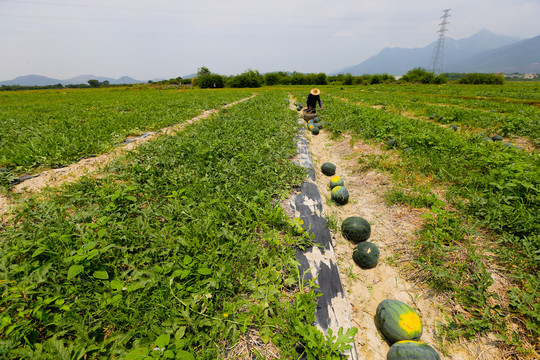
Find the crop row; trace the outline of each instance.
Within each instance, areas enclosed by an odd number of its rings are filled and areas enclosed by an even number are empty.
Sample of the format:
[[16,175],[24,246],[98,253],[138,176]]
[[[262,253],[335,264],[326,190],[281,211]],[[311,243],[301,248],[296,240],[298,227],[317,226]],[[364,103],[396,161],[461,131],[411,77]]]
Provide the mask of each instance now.
[[473,97],[484,98],[495,101],[519,100],[526,103],[540,101],[540,85],[536,82],[511,82],[504,85],[464,85],[457,84],[435,85],[426,85],[404,84],[397,86],[391,86],[384,85],[380,86],[385,91],[399,93],[405,92],[406,93],[427,94],[449,96],[460,98],[469,98]]
[[476,98],[448,96],[441,96],[430,94],[406,93],[398,93],[387,91],[390,87],[378,87],[365,90],[348,90],[342,91],[335,88],[328,88],[329,93],[342,98],[346,98],[352,101],[374,106],[382,106],[388,111],[399,113],[405,111],[416,116],[427,118],[445,124],[453,123],[458,125],[467,127],[477,132],[498,133],[502,135],[527,136],[537,145],[540,145],[540,108],[530,105],[516,102],[490,101]]
[[[101,179],[86,179],[48,195],[46,201],[39,197],[31,198],[0,231],[0,309],[0,351],[6,358],[115,358],[138,359],[149,358],[216,359],[233,352],[234,346],[254,332],[261,341],[278,345],[282,358],[298,358],[298,352],[326,349],[325,339],[309,325],[314,321],[316,293],[299,283],[296,272],[295,246],[311,242],[285,214],[279,203],[305,176],[305,171],[289,161],[295,150],[294,137],[298,132],[297,116],[282,100],[287,94],[281,90],[264,93],[190,126],[174,136],[166,136],[144,144],[112,165],[110,175]],[[307,340],[299,334],[308,334],[313,348],[302,345]]]
[[[457,132],[428,121],[414,119],[366,106],[361,106],[329,96],[325,101],[324,119],[328,122],[328,129],[336,134],[345,133],[383,145],[392,139],[390,151],[399,153],[400,161],[393,166],[387,155],[375,161],[382,168],[393,172],[399,181],[419,190],[419,198],[406,200],[412,194],[397,191],[391,196],[432,208],[416,244],[417,260],[410,266],[420,273],[425,273],[432,286],[451,294],[451,298],[461,305],[467,315],[448,316],[450,320],[444,331],[449,339],[458,336],[474,337],[479,331],[494,331],[514,345],[521,339],[534,344],[540,333],[540,308],[538,300],[540,296],[540,282],[538,278],[540,249],[540,177],[540,156],[494,142],[485,142],[482,136]],[[428,189],[411,179],[424,179],[428,186],[443,186],[447,189],[446,198],[458,211],[451,211]],[[508,276],[511,285],[498,295],[490,288],[494,281],[492,273],[498,267],[499,275]],[[519,334],[513,333],[509,322],[518,324]]]
[[109,89],[86,89],[13,92],[3,92],[0,96],[0,167],[18,173],[41,167],[52,167],[66,165],[85,157],[109,151],[117,143],[121,143],[129,135],[137,135],[173,124],[180,123],[197,115],[204,110],[217,108],[222,105],[250,95],[251,91],[241,90],[232,90],[225,92],[213,92],[198,90],[180,92],[171,90],[140,90],[132,88],[113,88]]

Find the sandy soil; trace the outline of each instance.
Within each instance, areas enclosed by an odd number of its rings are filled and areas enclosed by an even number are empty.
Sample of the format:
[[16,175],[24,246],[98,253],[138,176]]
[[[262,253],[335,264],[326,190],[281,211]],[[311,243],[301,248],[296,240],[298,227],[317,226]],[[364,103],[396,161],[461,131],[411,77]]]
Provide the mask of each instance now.
[[[421,211],[399,206],[386,206],[382,196],[391,184],[391,179],[386,175],[372,170],[364,171],[360,170],[358,159],[371,154],[381,154],[382,151],[359,141],[353,141],[346,135],[336,141],[330,139],[328,133],[323,129],[317,137],[306,131],[309,141],[309,145],[316,171],[317,183],[322,196],[326,216],[331,220],[337,220],[338,233],[333,233],[334,245],[344,287],[352,308],[352,323],[360,329],[355,340],[360,359],[385,359],[389,346],[382,338],[375,326],[374,319],[375,310],[380,301],[390,298],[405,302],[417,309],[423,321],[424,331],[421,340],[435,348],[443,359],[482,360],[504,358],[494,344],[494,339],[486,337],[459,344],[445,344],[446,355],[436,341],[437,324],[444,321],[443,311],[453,312],[445,303],[443,298],[435,294],[418,280],[410,279],[392,260],[397,252],[407,252],[407,244],[422,225]],[[369,270],[362,270],[352,261],[352,252],[355,245],[344,239],[339,231],[341,221],[350,216],[360,216],[372,223],[372,234],[370,240],[378,246],[381,252],[380,261],[376,268]],[[337,165],[336,174],[342,177],[350,194],[349,204],[339,207],[330,200],[329,178],[321,173],[320,166],[328,161]]]

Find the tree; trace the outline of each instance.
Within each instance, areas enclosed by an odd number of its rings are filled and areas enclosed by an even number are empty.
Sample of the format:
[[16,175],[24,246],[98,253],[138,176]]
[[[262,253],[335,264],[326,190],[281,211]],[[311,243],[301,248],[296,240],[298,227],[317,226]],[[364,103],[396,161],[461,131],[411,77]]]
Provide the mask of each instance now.
[[223,88],[224,86],[223,76],[216,74],[208,74],[203,76],[199,76],[197,79],[197,85],[201,88]]
[[240,88],[250,88],[261,87],[263,83],[263,76],[260,75],[258,71],[249,70],[241,74],[233,77],[230,82],[231,87]]
[[344,75],[342,79],[342,85],[352,85],[353,83],[354,78],[351,73],[348,73]]
[[437,76],[432,72],[428,72],[428,71],[420,67],[408,71],[406,75],[404,75],[401,79],[406,82],[428,84],[439,84],[446,83],[447,79],[442,74]]
[[270,86],[279,84],[280,78],[278,74],[276,73],[268,73],[264,75],[264,81],[266,85]]
[[324,73],[320,73],[315,75],[315,85],[327,85],[327,75]]
[[459,79],[456,83],[463,84],[484,84],[503,85],[505,81],[504,77],[497,75],[493,74],[475,73],[470,73],[465,76]]
[[199,68],[197,73],[199,77],[200,76],[211,75],[211,71],[206,67],[203,67]]
[[89,87],[96,88],[100,86],[100,84],[99,80],[91,79],[92,80],[88,80],[88,84],[91,86]]
[[305,84],[304,80],[305,76],[304,75],[300,73],[294,72],[290,78],[290,84],[293,85],[303,85]]

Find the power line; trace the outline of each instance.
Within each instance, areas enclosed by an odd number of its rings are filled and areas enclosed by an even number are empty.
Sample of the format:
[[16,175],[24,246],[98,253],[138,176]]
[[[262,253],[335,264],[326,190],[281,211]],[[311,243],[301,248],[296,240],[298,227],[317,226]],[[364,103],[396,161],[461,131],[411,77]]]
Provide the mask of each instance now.
[[449,13],[451,9],[443,10],[443,16],[441,17],[442,21],[439,25],[439,29],[438,32],[439,34],[437,42],[435,46],[431,61],[431,71],[437,75],[442,74],[443,64],[444,46],[445,34],[447,30],[446,26],[450,23],[446,19],[451,16],[447,13]]

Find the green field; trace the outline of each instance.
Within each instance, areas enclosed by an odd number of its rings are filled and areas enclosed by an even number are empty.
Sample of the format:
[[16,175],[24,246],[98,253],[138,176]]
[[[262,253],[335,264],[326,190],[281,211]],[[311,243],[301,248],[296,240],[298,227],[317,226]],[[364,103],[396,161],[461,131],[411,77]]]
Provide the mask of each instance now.
[[[105,89],[0,93],[0,167],[13,176],[53,166],[68,164],[86,156],[106,152],[127,136],[186,121],[204,111],[257,93],[256,97],[226,109],[175,134],[149,142],[110,165],[104,179],[85,178],[76,183],[26,198],[0,229],[0,355],[7,359],[162,358],[223,358],[248,331],[256,331],[265,342],[270,341],[280,349],[282,358],[296,359],[303,352],[314,358],[330,358],[333,344],[309,325],[314,318],[316,291],[298,280],[294,250],[311,244],[278,204],[305,178],[305,172],[291,162],[299,126],[297,113],[289,108],[289,94],[301,101],[310,88],[300,86],[249,90],[207,90]],[[448,322],[438,330],[442,340],[453,341],[472,338],[479,333],[492,332],[517,356],[529,356],[539,349],[540,325],[540,159],[537,146],[540,140],[540,94],[535,83],[512,83],[502,86],[428,85],[321,86],[324,109],[320,113],[334,138],[346,134],[384,150],[382,155],[366,155],[358,167],[390,173],[395,186],[385,196],[389,205],[399,204],[426,209],[425,224],[410,247],[415,260],[402,265],[406,270],[421,273],[423,281],[465,310],[467,315],[448,313]],[[511,284],[500,292],[491,291],[494,275],[505,277]],[[487,141],[486,136],[504,135],[503,142]],[[445,188],[444,199],[432,192],[432,188]],[[523,149],[506,143],[529,145]],[[457,124],[457,132],[447,125]]]
[[205,110],[218,108],[223,105],[252,95],[252,90],[229,90],[221,92],[210,92],[206,90],[195,90],[187,91],[126,88],[103,88],[105,89],[50,90],[42,91],[0,92],[0,167],[8,169],[17,174],[47,167],[63,166],[83,158],[109,151],[115,144],[122,143],[128,135],[139,135],[190,119]]

